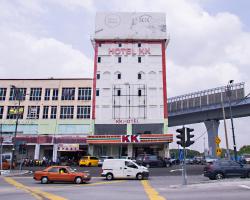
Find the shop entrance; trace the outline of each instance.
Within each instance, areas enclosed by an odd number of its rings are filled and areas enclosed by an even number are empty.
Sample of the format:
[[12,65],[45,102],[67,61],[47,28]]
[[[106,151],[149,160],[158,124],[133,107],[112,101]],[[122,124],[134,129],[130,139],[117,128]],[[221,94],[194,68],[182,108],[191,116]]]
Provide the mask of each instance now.
[[153,155],[160,156],[160,152],[163,150],[163,146],[161,145],[149,145],[151,146],[147,145],[148,146],[144,145],[141,145],[133,147],[133,156],[136,158],[138,155],[143,154],[149,154]]

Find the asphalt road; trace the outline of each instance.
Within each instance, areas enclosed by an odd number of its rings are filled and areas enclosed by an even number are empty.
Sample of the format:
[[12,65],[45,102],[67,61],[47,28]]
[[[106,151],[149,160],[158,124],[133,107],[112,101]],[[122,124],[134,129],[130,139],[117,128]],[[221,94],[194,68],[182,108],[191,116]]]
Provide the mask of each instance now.
[[182,179],[181,176],[154,176],[147,180],[140,181],[134,180],[122,180],[106,181],[105,179],[98,177],[93,178],[90,183],[78,185],[74,184],[64,183],[45,184],[43,185],[35,181],[30,176],[22,177],[0,177],[0,199],[17,200],[28,200],[32,199],[45,200],[51,199],[56,200],[77,200],[81,199],[104,200],[126,200],[130,199],[137,200],[198,200],[209,200],[213,199],[218,200],[233,200],[237,199],[244,200],[249,200],[250,196],[250,179],[226,179],[222,181],[211,181],[201,175],[195,175],[191,176],[188,176],[188,186],[181,186]]
[[[181,165],[174,165],[174,166],[167,168],[150,168],[150,176],[180,176],[181,174]],[[78,171],[89,171],[92,176],[100,176],[102,170],[101,167],[82,167],[76,166],[78,167],[72,167],[72,168],[77,170]],[[204,165],[187,165],[187,174],[190,175],[199,175],[203,174],[203,171]],[[45,168],[46,167],[24,167],[23,169],[32,171],[41,170]],[[31,173],[30,175],[32,175]]]

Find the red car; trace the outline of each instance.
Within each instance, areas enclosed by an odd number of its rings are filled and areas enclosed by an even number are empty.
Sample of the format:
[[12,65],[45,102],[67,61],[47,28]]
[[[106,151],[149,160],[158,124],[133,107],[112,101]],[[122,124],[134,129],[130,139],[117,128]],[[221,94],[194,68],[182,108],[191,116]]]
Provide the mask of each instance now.
[[85,183],[89,181],[90,181],[91,177],[89,173],[85,172],[76,172],[71,168],[67,166],[51,166],[41,171],[36,171],[33,178],[37,181],[41,181],[42,185],[43,184],[54,182],[73,182],[77,184]]

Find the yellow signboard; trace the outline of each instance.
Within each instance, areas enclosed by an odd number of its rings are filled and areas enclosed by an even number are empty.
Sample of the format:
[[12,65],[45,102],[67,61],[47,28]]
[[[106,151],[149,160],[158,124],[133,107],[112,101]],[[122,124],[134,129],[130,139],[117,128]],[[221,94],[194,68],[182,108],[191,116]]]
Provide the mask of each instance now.
[[216,149],[216,154],[217,156],[221,156],[222,152],[222,149],[218,147]]
[[215,141],[215,142],[217,145],[220,144],[221,140],[218,136],[216,136]]

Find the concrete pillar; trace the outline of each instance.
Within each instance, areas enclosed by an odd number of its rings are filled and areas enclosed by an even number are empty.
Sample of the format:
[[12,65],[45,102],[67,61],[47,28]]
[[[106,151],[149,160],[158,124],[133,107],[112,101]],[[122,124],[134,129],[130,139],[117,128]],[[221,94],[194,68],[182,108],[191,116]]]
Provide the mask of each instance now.
[[58,144],[54,144],[53,147],[53,153],[52,158],[52,162],[56,162],[57,160],[57,158],[58,154],[57,156],[58,152]]
[[170,158],[170,152],[169,148],[169,144],[168,142],[165,146],[164,144],[164,150],[163,148],[164,152],[164,158]]
[[40,144],[36,144],[35,147],[34,160],[39,160],[40,156]]
[[207,130],[208,135],[208,139],[209,155],[210,155],[214,157],[216,157],[216,146],[215,139],[218,135],[218,132],[219,122],[220,124],[219,120],[209,120],[204,122]]
[[94,151],[94,146],[89,144],[88,149],[88,153],[89,155],[93,155]]
[[128,151],[128,156],[132,158],[133,156],[133,144],[128,144],[127,153]]
[[167,134],[168,132],[168,119],[164,119],[163,130],[163,134]]

